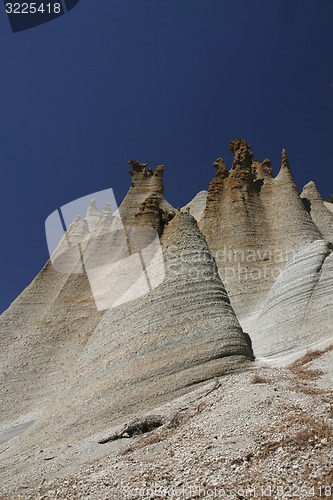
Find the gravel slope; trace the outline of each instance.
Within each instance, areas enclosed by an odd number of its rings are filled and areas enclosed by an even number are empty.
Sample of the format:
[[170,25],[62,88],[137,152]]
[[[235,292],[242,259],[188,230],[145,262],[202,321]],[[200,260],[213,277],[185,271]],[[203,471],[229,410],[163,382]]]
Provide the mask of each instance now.
[[[95,440],[95,446],[103,456],[96,460],[90,460],[71,476],[69,465],[56,473],[53,481],[42,479],[49,475],[53,460],[30,457],[31,464],[36,461],[25,481],[36,480],[32,488],[21,488],[2,497],[8,499],[111,499],[140,498],[273,498],[333,498],[333,443],[332,439],[333,423],[332,346],[308,354],[288,367],[280,368],[269,366],[263,362],[255,362],[252,368],[243,373],[227,375],[219,379],[219,386],[213,381],[205,387],[152,413],[177,416],[177,425],[160,427],[149,433],[101,445]],[[85,442],[76,451],[82,462],[93,455]],[[68,464],[68,450],[57,450],[63,465]],[[11,486],[15,487],[15,478],[11,477]],[[24,484],[21,477],[18,484]]]

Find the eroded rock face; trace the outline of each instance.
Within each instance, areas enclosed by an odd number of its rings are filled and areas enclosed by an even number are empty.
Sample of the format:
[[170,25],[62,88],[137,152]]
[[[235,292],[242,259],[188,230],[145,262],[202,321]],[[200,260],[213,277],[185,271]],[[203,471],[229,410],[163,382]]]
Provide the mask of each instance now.
[[204,213],[205,207],[207,201],[208,191],[204,190],[203,190],[196,194],[196,195],[191,201],[182,208],[183,211],[189,211],[193,216],[196,220],[199,223],[202,218]]
[[218,273],[214,259],[194,218],[189,213],[179,213],[165,229],[161,242],[165,264],[165,281],[145,296],[106,312],[78,357],[67,385],[60,390],[52,408],[45,408],[43,415],[25,435],[26,443],[34,442],[37,435],[40,442],[46,446],[50,439],[63,440],[70,436],[79,439],[96,431],[112,422],[118,422],[130,415],[154,408],[157,404],[173,399],[208,379],[242,368],[253,359],[253,351],[235,315]]
[[220,196],[222,192],[225,181],[229,175],[229,171],[228,171],[223,159],[219,157],[213,164],[214,168],[216,169],[216,173],[214,178],[211,182],[208,189],[208,193],[206,202],[208,201],[211,203],[218,202]]
[[331,213],[333,213],[333,204],[329,202],[326,202],[325,200],[324,204],[326,208],[328,208]]
[[301,196],[305,207],[309,213],[313,221],[318,228],[323,238],[333,243],[333,215],[329,208],[325,205],[317,188],[314,182],[312,181],[304,187]]
[[250,327],[250,333],[253,339],[256,352],[258,356],[278,356],[282,351],[300,350],[300,346],[310,346],[332,337],[333,297],[333,261],[332,244],[322,240],[318,240],[307,246],[295,256],[293,260],[287,265],[278,278],[269,293],[261,312]]
[[290,170],[286,150],[282,151],[282,167],[277,177],[273,179],[270,161],[266,159],[261,163],[254,160],[250,145],[240,138],[230,143],[230,151],[235,155],[230,173],[220,158],[213,165],[217,170],[216,175],[209,187],[205,210],[199,224],[216,259],[221,277],[227,289],[237,315],[241,318],[260,309],[267,294],[281,270],[304,245],[321,238],[320,232],[305,209]]
[[147,197],[141,205],[139,210],[135,217],[136,217],[136,223],[140,226],[145,226],[154,228],[160,236],[163,231],[163,223],[169,220],[167,214],[164,214],[162,210],[160,210],[160,200],[156,194],[152,194]]
[[[78,439],[128,415],[171,399],[208,379],[242,367],[253,359],[253,351],[235,315],[206,241],[191,214],[174,210],[163,197],[162,166],[154,172],[138,162],[131,162],[132,185],[119,209],[114,214],[108,204],[100,214],[92,200],[84,220],[77,217],[55,251],[54,262],[64,271],[64,263],[74,273],[57,272],[49,262],[41,273],[0,319],[3,365],[2,388],[5,392],[6,411],[2,415],[4,426],[13,416],[34,415],[37,420],[17,442],[19,446],[34,446],[35,442],[47,444],[54,439],[68,441],[74,432]],[[131,271],[130,259],[140,255],[137,261],[145,264],[146,290],[142,294],[143,278]],[[158,251],[147,251],[158,234],[161,238],[162,262],[157,261]],[[10,396],[13,392],[26,395],[13,400]],[[120,269],[121,281],[114,280],[114,273]],[[14,373],[24,374],[18,381]],[[156,261],[158,266],[149,266]]]
[[[266,358],[328,340],[332,334],[333,280],[332,244],[323,240],[331,235],[331,217],[312,183],[306,186],[301,197],[290,170],[286,150],[282,152],[281,170],[274,179],[270,160],[254,160],[250,145],[239,138],[229,144],[234,158],[230,172],[220,157],[214,164],[216,174],[207,191],[200,192],[183,210],[176,210],[165,200],[163,192],[163,166],[152,169],[137,161],[130,161],[131,186],[119,209],[112,213],[109,204],[99,213],[93,200],[84,219],[75,219],[55,252],[53,261],[63,272],[57,271],[49,262],[31,284],[0,318],[0,353],[2,402],[1,429],[11,429],[17,423],[23,433],[1,451],[9,468],[15,461],[15,470],[24,469],[24,458],[53,443],[66,445],[145,412],[188,392],[211,378],[249,367],[255,355]],[[240,325],[245,323],[253,340],[254,352],[249,338]],[[131,266],[135,259],[142,267]]]
[[174,212],[174,208],[168,203],[164,197],[163,179],[164,167],[163,165],[157,166],[154,172],[152,168],[147,169],[147,164],[143,164],[136,161],[131,160],[128,162],[131,166],[130,174],[132,178],[131,186],[119,208],[119,212],[124,225],[132,225],[136,223],[135,218],[146,199],[153,194],[158,198],[159,206],[160,210],[166,213]]

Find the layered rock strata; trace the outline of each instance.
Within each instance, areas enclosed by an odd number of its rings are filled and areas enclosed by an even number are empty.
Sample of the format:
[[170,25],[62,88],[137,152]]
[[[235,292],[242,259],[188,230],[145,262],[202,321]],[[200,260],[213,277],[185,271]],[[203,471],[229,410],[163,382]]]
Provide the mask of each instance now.
[[106,312],[74,364],[70,379],[61,386],[51,405],[45,408],[39,420],[27,431],[21,444],[25,446],[32,445],[37,441],[44,446],[57,442],[79,439],[113,423],[119,422],[131,415],[153,408],[158,404],[185,393],[208,379],[242,368],[254,358],[249,339],[243,332],[230,304],[227,294],[218,274],[214,259],[193,217],[187,213],[179,213],[167,226],[161,240],[165,265],[165,281],[148,294]]
[[203,190],[198,193],[195,196],[191,201],[182,208],[183,211],[189,211],[197,221],[198,223],[202,219],[204,212],[206,204],[208,192],[205,190]]
[[262,310],[249,327],[251,336],[255,347],[255,351],[258,356],[276,356],[289,351],[298,351],[322,341],[329,340],[332,336],[333,298],[333,261],[332,244],[324,241],[318,240],[307,246],[287,265],[276,281],[268,295]]
[[[283,149],[281,170],[274,179],[270,160],[254,160],[250,145],[241,138],[229,143],[234,158],[230,172],[220,157],[214,164],[216,174],[207,192],[201,192],[182,210],[176,210],[165,200],[163,188],[163,166],[152,169],[136,161],[130,161],[132,182],[129,191],[118,210],[112,211],[109,204],[100,213],[92,200],[85,217],[75,219],[52,256],[53,267],[49,261],[33,282],[0,318],[0,349],[2,406],[0,438],[3,467],[13,473],[25,467],[24,458],[45,449],[93,438],[98,433],[188,392],[214,377],[252,366],[253,356],[273,357],[328,341],[332,334],[333,276],[332,246],[330,242],[332,228],[330,215],[312,183],[306,186],[301,197],[291,173],[286,153]],[[239,320],[246,325],[253,341],[254,354],[249,336],[242,330]]]
[[153,194],[158,198],[159,204],[159,208],[166,216],[174,214],[174,209],[167,201],[164,196],[163,178],[164,166],[160,165],[155,168],[154,172],[152,168],[147,168],[147,164],[142,164],[135,160],[131,160],[127,163],[131,166],[130,174],[132,178],[130,189],[119,208],[121,219],[124,225],[133,225],[140,206],[144,203],[147,198]]
[[205,211],[199,224],[216,259],[219,271],[229,293],[233,307],[240,318],[259,310],[268,292],[278,275],[285,265],[303,245],[322,238],[321,234],[303,205],[289,166],[286,151],[282,151],[282,164],[278,176],[274,179],[269,159],[262,162],[254,161],[250,145],[242,139],[237,139],[228,145],[234,156],[232,168],[230,173],[220,157],[214,164],[216,174],[209,187]]
[[2,406],[1,413],[1,424],[9,422],[14,418],[29,418],[34,419],[50,401],[58,391],[60,382],[67,381],[73,362],[84,347],[92,332],[101,320],[101,313],[97,311],[89,282],[85,274],[66,274],[55,271],[49,261],[29,286],[16,300],[9,309],[2,314],[0,320],[0,363],[1,369],[0,382]]

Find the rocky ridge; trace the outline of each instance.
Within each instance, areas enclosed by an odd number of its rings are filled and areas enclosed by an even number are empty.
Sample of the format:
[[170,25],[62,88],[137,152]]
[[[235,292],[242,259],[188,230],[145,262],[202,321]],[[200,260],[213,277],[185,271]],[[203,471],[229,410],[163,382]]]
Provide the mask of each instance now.
[[322,237],[320,232],[304,207],[290,169],[286,151],[282,151],[282,165],[278,174],[274,179],[269,159],[265,159],[262,163],[253,160],[253,154],[248,143],[241,138],[230,143],[230,150],[234,156],[232,168],[229,173],[222,159],[215,161],[216,175],[209,187],[204,215],[199,224],[216,259],[220,274],[226,286],[236,313],[240,318],[259,310],[269,291],[283,267],[290,261],[298,250]]
[[[285,386],[294,373],[293,368],[269,368],[266,364],[282,366],[300,357],[307,349],[324,348],[332,340],[333,280],[332,242],[333,214],[322,201],[314,184],[309,182],[300,195],[293,178],[285,149],[279,174],[275,177],[269,160],[254,160],[250,145],[239,137],[229,145],[234,160],[230,172],[220,157],[214,164],[216,174],[207,191],[200,193],[181,210],[173,208],[164,198],[163,166],[152,169],[136,161],[130,161],[131,186],[119,209],[113,213],[109,204],[99,213],[93,200],[84,218],[75,219],[56,250],[52,262],[59,265],[61,272],[48,263],[32,283],[0,318],[1,393],[4,404],[0,425],[2,465],[0,471],[3,495],[20,489],[26,483],[31,493],[41,479],[77,471],[80,463],[101,458],[104,452],[97,441],[131,418],[141,418],[143,428],[146,416],[158,412],[161,416],[161,434],[167,429],[167,448],[157,446],[155,477],[170,486],[188,479],[200,478],[199,484],[211,484],[197,466],[204,459],[208,474],[215,474],[219,486],[236,486],[237,475],[233,474],[234,464],[244,484],[250,484],[245,477],[250,470],[258,480],[260,469],[235,456],[222,466],[222,455],[229,452],[227,436],[218,423],[222,419],[232,427],[233,406],[238,437],[231,448],[248,456],[260,456],[263,436],[259,433],[257,442],[244,439],[246,418],[241,405],[250,406],[255,414],[249,424],[250,433],[257,433],[261,404],[278,427],[280,408],[273,392],[282,391],[286,409],[295,396],[303,413],[314,403]],[[77,478],[40,487],[38,495],[45,498],[108,498],[112,485],[112,499],[125,493],[119,490],[119,481],[126,481],[126,468],[142,476],[141,464],[130,466],[118,453],[105,462],[95,464],[87,475],[85,467]],[[199,450],[211,432],[223,435],[218,447],[207,444],[207,461],[198,454],[196,466],[185,453],[196,454],[192,444],[182,439],[183,421],[198,422],[200,433],[194,429],[191,438]],[[307,388],[319,403],[324,394],[330,406],[331,373],[325,360],[326,388]],[[271,409],[261,400],[252,377],[263,377],[264,372],[272,382],[259,382],[266,397],[272,390]],[[323,418],[328,425],[321,460],[328,460],[330,416],[318,408],[317,420]],[[129,436],[134,455],[142,464],[147,460],[145,438],[136,453],[136,438]],[[96,482],[100,476],[104,485],[107,469],[115,475],[117,484],[100,487]],[[270,480],[269,456],[263,463],[262,477]],[[186,456],[170,454],[168,449],[178,447]],[[135,259],[143,266],[143,273],[131,264]],[[283,442],[283,431],[277,431],[277,442]],[[285,485],[289,469],[280,472]],[[136,486],[144,483],[132,478],[129,484]],[[118,447],[112,443],[108,448],[113,455]],[[307,474],[307,484],[318,479]],[[239,397],[232,401],[232,386]],[[230,401],[221,397],[230,390]],[[201,401],[208,410],[201,415]],[[144,484],[152,486],[152,475]],[[326,360],[329,352],[317,358]],[[326,467],[322,482],[330,471]],[[87,481],[93,487],[84,490]],[[208,434],[203,431],[208,420]],[[102,475],[94,473],[103,467]]]

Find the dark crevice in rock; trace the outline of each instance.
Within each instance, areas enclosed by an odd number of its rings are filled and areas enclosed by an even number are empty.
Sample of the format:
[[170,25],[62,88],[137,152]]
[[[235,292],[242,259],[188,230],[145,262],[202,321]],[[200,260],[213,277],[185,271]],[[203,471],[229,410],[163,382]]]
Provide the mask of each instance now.
[[126,438],[130,438],[151,432],[156,429],[160,427],[166,423],[166,418],[162,416],[154,415],[149,415],[142,419],[135,420],[130,423],[125,425],[123,429],[119,432],[113,434],[106,438],[102,439],[97,442],[100,444],[104,444],[113,441]]

